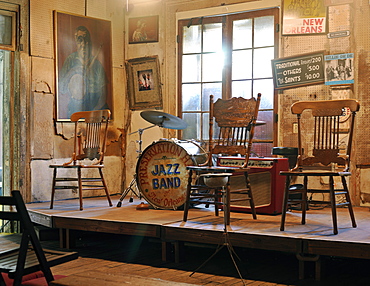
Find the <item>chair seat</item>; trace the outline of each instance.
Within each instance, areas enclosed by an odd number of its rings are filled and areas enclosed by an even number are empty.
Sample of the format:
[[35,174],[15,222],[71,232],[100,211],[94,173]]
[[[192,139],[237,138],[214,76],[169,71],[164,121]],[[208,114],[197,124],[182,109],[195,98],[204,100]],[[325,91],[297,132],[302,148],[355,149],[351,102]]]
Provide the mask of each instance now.
[[196,172],[208,172],[213,173],[211,172],[218,173],[242,173],[247,172],[251,169],[249,168],[232,167],[218,166],[186,166],[187,170],[192,170]]
[[340,172],[320,170],[312,171],[314,170],[305,170],[301,171],[282,171],[279,173],[280,175],[291,176],[350,176],[351,174],[351,172]]
[[104,168],[104,165],[99,164],[95,165],[75,164],[77,165],[65,165],[59,164],[61,165],[57,164],[59,165],[49,165],[50,168]]

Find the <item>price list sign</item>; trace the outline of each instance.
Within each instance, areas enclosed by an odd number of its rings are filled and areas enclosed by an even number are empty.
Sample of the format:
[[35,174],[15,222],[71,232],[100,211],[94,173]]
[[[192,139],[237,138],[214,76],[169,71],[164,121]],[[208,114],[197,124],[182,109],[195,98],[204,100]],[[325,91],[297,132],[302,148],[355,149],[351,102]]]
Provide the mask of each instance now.
[[277,89],[285,89],[299,86],[315,84],[324,83],[325,79],[324,66],[324,52],[308,54],[297,56],[277,59],[272,61],[272,65],[275,87]]

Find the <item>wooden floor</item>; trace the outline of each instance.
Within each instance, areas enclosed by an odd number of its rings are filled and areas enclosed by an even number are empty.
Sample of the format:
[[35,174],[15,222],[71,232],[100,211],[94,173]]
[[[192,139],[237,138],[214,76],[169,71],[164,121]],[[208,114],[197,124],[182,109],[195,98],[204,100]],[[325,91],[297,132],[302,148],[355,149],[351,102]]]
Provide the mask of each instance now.
[[[124,201],[122,207],[115,207],[118,197],[113,197],[114,207],[110,207],[104,198],[84,199],[84,211],[78,211],[78,200],[57,201],[53,210],[48,209],[48,203],[29,204],[28,207],[33,221],[50,228],[69,229],[73,238],[72,250],[80,252],[80,259],[53,268],[53,273],[68,275],[80,284],[59,284],[55,285],[84,285],[79,282],[94,279],[107,285],[114,285],[118,281],[135,281],[134,285],[157,285],[185,283],[199,285],[244,285],[286,285],[368,285],[370,276],[370,214],[367,208],[354,208],[358,226],[352,229],[347,209],[338,209],[339,235],[332,234],[330,209],[308,210],[307,225],[299,225],[300,211],[288,212],[285,232],[279,230],[280,215],[258,215],[258,220],[253,220],[250,214],[242,213],[232,213],[231,225],[227,230],[227,236],[241,260],[236,259],[243,280],[241,280],[231,259],[226,246],[190,277],[191,273],[215,252],[216,247],[223,244],[225,235],[222,217],[215,217],[211,209],[202,208],[190,210],[188,223],[182,222],[182,210],[136,210],[136,206],[141,202],[137,199],[132,203]],[[323,266],[320,283],[315,280],[314,262],[305,262],[305,280],[298,279],[298,267],[297,252],[310,259],[318,256]],[[43,241],[57,248],[58,241]],[[184,246],[177,252],[179,244]],[[86,285],[93,285],[90,280]],[[178,256],[179,252],[185,256]]]

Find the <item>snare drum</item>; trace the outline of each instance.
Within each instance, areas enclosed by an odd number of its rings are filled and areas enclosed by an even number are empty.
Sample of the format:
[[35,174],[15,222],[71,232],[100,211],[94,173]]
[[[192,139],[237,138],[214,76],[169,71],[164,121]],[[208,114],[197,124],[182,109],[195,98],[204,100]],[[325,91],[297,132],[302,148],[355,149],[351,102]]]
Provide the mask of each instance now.
[[186,199],[186,192],[188,176],[188,172],[186,166],[199,164],[205,162],[207,158],[207,154],[201,146],[192,141],[168,140],[161,140],[153,143],[144,150],[139,159],[136,167],[137,181],[138,188],[143,196],[153,207],[163,209],[176,209],[184,204]]

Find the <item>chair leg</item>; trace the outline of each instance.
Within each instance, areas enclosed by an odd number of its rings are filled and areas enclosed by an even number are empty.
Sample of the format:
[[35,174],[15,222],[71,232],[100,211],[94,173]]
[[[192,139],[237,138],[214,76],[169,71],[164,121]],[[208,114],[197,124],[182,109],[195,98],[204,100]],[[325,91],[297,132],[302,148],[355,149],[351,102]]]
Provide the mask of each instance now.
[[52,188],[51,194],[50,209],[53,209],[53,205],[55,192],[56,179],[57,173],[57,168],[54,168],[53,173]]
[[190,196],[192,180],[192,170],[189,170],[188,178],[188,182],[186,192],[186,197],[184,206],[183,221],[185,222],[187,221],[188,213],[190,202]]
[[304,176],[304,188],[302,194],[302,201],[301,205],[302,209],[302,214],[301,223],[302,225],[306,223],[306,214],[308,198],[307,197],[308,179],[308,177],[306,176]]
[[81,172],[81,168],[77,168],[78,182],[79,192],[79,196],[80,210],[83,210],[82,193],[82,183]]
[[285,188],[283,201],[282,212],[281,222],[280,229],[282,231],[284,231],[285,227],[285,222],[286,214],[288,206],[289,188],[290,184],[290,180],[291,180],[290,176],[286,176]]
[[348,208],[351,219],[353,229],[354,228],[358,227],[357,226],[355,219],[354,213],[348,189],[346,180],[344,176],[341,177],[343,188],[345,190],[345,194],[346,200],[348,203]]
[[253,219],[257,219],[256,211],[255,206],[253,195],[253,194],[249,178],[249,175],[246,171],[244,174],[246,182],[246,187],[247,187],[251,210]]
[[337,218],[336,207],[335,197],[334,182],[333,176],[331,176],[329,177],[330,191],[330,200],[332,212],[332,213],[333,231],[335,235],[338,234]]
[[105,193],[108,200],[109,206],[111,207],[113,205],[110,198],[110,194],[109,194],[107,186],[104,178],[103,173],[101,168],[97,169],[99,170],[100,178],[101,176],[102,184],[103,184]]

